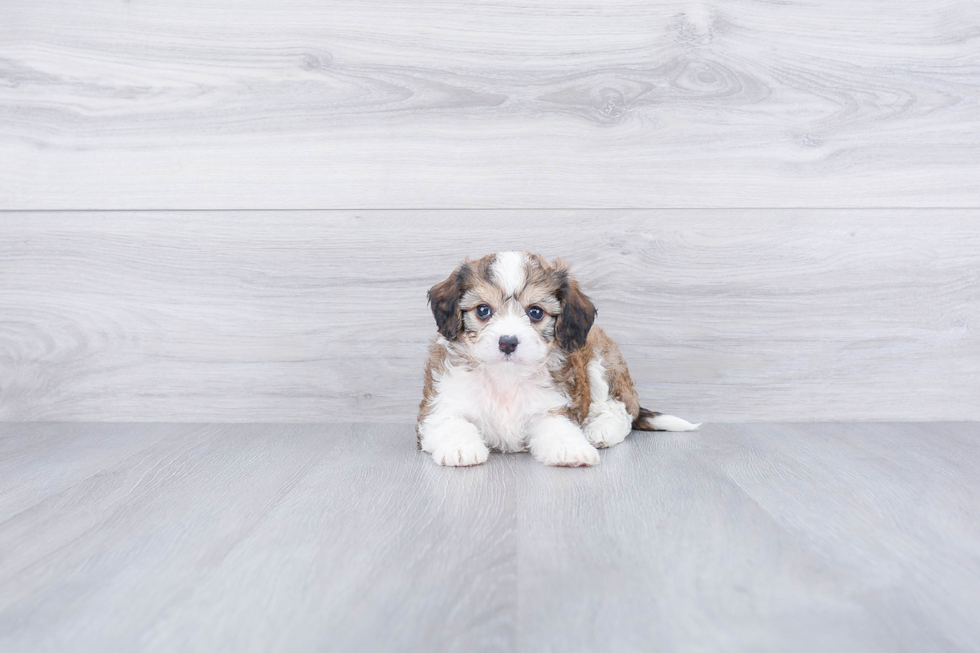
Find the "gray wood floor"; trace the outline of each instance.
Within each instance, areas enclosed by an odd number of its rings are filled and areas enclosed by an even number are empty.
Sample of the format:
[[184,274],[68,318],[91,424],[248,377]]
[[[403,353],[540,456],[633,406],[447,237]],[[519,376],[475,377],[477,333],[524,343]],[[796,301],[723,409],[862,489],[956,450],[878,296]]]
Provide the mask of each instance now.
[[688,434],[635,434],[622,445],[603,452],[602,464],[594,469],[550,469],[523,455],[493,455],[487,465],[470,469],[441,469],[415,449],[411,425],[0,424],[0,649],[6,652],[490,650],[505,651],[977,651],[980,641],[980,425],[968,423],[710,425]]

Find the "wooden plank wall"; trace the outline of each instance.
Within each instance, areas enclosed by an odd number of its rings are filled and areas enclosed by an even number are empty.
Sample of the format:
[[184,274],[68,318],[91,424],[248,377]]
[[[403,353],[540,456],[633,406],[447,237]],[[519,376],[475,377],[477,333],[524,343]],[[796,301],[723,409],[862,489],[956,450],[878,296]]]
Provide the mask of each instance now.
[[600,308],[599,323],[620,341],[647,404],[705,420],[790,419],[978,419],[980,340],[980,233],[971,210],[731,210],[538,211],[533,221],[514,211],[33,213],[8,215],[0,246],[1,303],[8,308],[0,333],[2,399],[0,418],[10,420],[99,420],[344,421],[410,419],[419,400],[421,364],[434,325],[425,305],[425,290],[448,274],[464,255],[525,246],[549,255],[565,255]]
[[517,247],[568,259],[600,307],[600,324],[620,340],[648,405],[699,420],[980,420],[980,4],[964,2],[575,2],[314,2],[310,0],[75,2],[8,0],[0,6],[0,420],[263,421],[400,421],[415,413],[425,343],[433,331],[424,292],[464,257]]

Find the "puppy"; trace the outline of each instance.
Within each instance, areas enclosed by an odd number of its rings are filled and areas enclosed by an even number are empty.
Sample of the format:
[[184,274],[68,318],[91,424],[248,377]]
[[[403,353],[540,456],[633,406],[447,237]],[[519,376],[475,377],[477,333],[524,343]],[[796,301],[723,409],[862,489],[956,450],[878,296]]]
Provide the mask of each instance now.
[[428,299],[439,333],[431,346],[424,376],[424,392],[417,423],[418,446],[441,465],[460,466],[484,464],[491,449],[507,452],[530,451],[542,464],[561,466],[593,466],[600,461],[597,449],[620,444],[632,430],[690,431],[700,425],[641,408],[635,388],[617,345],[599,328],[593,326],[597,310],[561,261],[551,262],[528,252],[503,252],[463,263],[444,281],[430,288]]

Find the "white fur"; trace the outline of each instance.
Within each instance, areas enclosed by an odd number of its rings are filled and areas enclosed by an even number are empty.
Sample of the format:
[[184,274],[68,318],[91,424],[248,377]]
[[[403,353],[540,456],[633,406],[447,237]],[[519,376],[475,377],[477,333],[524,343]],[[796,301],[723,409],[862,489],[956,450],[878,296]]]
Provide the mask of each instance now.
[[610,396],[609,386],[605,378],[605,369],[601,358],[597,358],[588,364],[591,404],[584,431],[586,437],[594,446],[602,448],[613,446],[622,442],[632,430],[632,420],[624,403]]
[[437,464],[449,466],[466,466],[482,464],[488,460],[489,449],[482,440],[479,432],[473,424],[461,418],[444,415],[433,419],[427,419],[425,423],[425,434],[423,442],[423,449],[430,453]]
[[514,295],[519,292],[526,282],[527,276],[526,267],[528,259],[525,252],[509,251],[497,253],[491,268],[494,281],[508,295]]
[[651,424],[658,429],[665,431],[680,432],[696,430],[702,423],[693,424],[681,418],[670,415],[659,415],[649,420]]
[[434,381],[436,393],[431,412],[420,426],[423,450],[433,452],[448,437],[447,431],[465,431],[470,434],[471,429],[462,427],[459,420],[465,422],[489,447],[507,452],[523,451],[527,449],[531,423],[549,411],[560,409],[568,405],[568,399],[552,383],[548,367],[543,365],[526,366],[505,364],[483,365],[471,370],[460,366],[451,366]]
[[550,415],[533,422],[529,443],[530,451],[535,458],[544,464],[558,466],[593,466],[600,462],[599,452],[586,440],[581,429],[567,418],[563,416]]
[[[480,333],[473,347],[472,353],[482,361],[501,368],[500,373],[504,373],[504,369],[509,368],[511,372],[515,372],[517,368],[540,368],[542,362],[548,353],[548,347],[539,334],[532,326],[528,317],[515,302],[510,302],[493,316],[488,324]],[[517,336],[519,344],[512,354],[506,355],[498,349],[500,336]],[[527,374],[530,370],[524,369],[523,373]]]

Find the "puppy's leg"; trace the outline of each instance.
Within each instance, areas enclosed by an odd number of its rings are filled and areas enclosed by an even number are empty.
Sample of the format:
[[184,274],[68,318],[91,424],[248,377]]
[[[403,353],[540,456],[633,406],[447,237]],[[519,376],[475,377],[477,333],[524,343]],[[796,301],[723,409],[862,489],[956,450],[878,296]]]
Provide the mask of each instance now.
[[637,410],[638,400],[634,386],[616,343],[600,332],[596,338],[603,349],[602,355],[597,354],[587,365],[591,404],[584,428],[586,438],[597,448],[611,447],[622,442],[630,434],[632,421],[631,413]]
[[623,402],[610,398],[600,403],[593,403],[590,408],[590,415],[584,429],[585,437],[597,448],[611,447],[622,442],[630,433],[632,420]]
[[419,427],[421,448],[432,455],[433,460],[438,464],[449,466],[468,466],[481,464],[487,462],[489,450],[482,439],[476,426],[462,417],[442,416],[430,416],[423,421]]
[[529,447],[532,454],[537,460],[547,465],[562,466],[591,466],[599,463],[599,453],[587,440],[581,429],[564,415],[547,415],[533,423],[530,430]]

